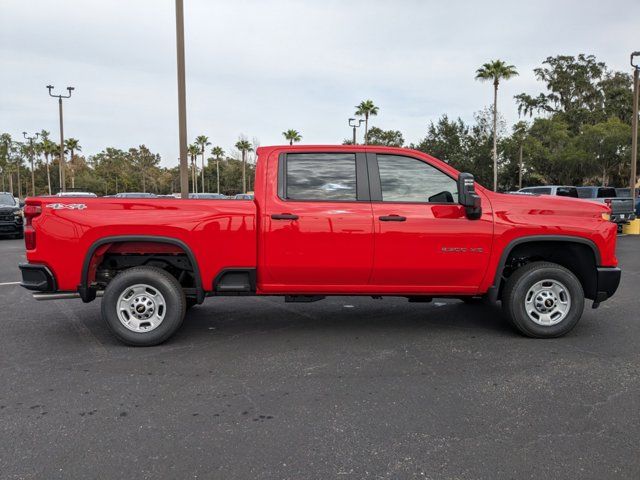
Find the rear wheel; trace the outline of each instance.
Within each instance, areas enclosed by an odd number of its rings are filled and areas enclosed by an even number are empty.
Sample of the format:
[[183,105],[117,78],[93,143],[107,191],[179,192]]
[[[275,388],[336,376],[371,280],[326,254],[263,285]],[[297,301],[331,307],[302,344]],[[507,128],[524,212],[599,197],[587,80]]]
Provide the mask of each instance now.
[[571,271],[559,265],[549,262],[533,262],[522,267],[514,272],[508,280],[502,296],[502,303],[505,314],[516,329],[526,336],[540,338],[550,338],[562,336],[575,327],[582,315],[584,307],[584,293],[581,283]]
[[181,325],[185,315],[186,305],[184,293],[177,279],[164,270],[154,267],[134,267],[117,275],[106,287],[101,305],[102,315],[115,336],[123,342],[134,346],[150,346],[159,344],[167,340]]

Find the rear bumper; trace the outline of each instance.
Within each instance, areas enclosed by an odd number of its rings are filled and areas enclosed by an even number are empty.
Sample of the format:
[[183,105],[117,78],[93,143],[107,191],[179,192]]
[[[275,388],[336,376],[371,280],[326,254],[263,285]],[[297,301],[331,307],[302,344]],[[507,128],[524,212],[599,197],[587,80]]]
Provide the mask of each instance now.
[[610,216],[610,220],[615,223],[626,223],[630,221],[635,219],[636,217],[635,213],[625,213],[619,214],[615,213],[617,214],[611,214]]
[[29,290],[41,292],[53,292],[57,289],[55,278],[49,268],[44,265],[24,263],[19,264],[19,266],[22,276],[21,286]]
[[621,270],[616,267],[597,267],[597,280],[596,297],[594,300],[594,307],[598,305],[601,302],[611,297],[616,291],[619,285],[621,277]]

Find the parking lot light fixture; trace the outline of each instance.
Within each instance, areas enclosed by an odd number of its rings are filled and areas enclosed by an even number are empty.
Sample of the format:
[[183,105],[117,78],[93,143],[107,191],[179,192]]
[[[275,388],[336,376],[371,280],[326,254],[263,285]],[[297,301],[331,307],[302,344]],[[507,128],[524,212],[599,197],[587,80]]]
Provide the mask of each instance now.
[[36,132],[34,136],[28,136],[27,132],[22,132],[23,136],[29,143],[29,150],[31,170],[32,190],[32,196],[36,196],[35,187],[35,183],[34,160],[34,141],[39,137],[39,133]]
[[355,118],[349,118],[349,126],[353,128],[353,137],[352,139],[353,145],[357,145],[356,138],[356,128],[360,127],[364,121],[363,119],[358,120],[357,122]]
[[58,94],[57,95],[52,93],[54,86],[52,85],[47,85],[48,92],[51,97],[58,98],[60,131],[60,148],[59,173],[60,191],[64,192],[66,191],[65,184],[65,171],[64,148],[63,112],[62,98],[70,98],[75,87],[66,86],[67,93],[66,95]]
[[640,65],[634,62],[634,58],[640,56],[640,51],[636,51],[631,54],[630,59],[631,66],[634,68],[633,81],[634,88],[633,99],[632,133],[631,171],[630,176],[630,190],[633,201],[633,205],[635,205],[636,196],[637,170],[638,133],[638,107],[640,91]]

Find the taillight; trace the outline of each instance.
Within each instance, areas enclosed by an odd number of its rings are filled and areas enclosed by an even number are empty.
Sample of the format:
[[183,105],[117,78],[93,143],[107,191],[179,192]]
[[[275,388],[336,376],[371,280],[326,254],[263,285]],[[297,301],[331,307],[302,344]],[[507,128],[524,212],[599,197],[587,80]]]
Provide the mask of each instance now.
[[24,208],[24,214],[26,222],[26,226],[32,226],[32,219],[38,216],[42,213],[41,205],[33,205],[27,204]]
[[610,198],[606,198],[605,197],[604,202],[607,206],[611,207],[612,199]]
[[42,213],[42,209],[40,205],[27,204],[24,208],[25,223],[24,236],[25,242],[25,246],[27,250],[34,250],[36,247],[36,234],[35,230],[32,225],[33,218],[37,217]]

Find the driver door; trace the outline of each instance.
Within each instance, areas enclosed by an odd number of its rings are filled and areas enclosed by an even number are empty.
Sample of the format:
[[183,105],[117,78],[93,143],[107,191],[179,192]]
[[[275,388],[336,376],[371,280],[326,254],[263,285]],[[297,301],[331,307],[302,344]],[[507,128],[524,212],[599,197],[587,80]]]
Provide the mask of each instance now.
[[470,220],[466,217],[464,207],[458,204],[456,180],[425,160],[409,156],[368,153],[367,157],[374,219],[374,262],[371,283],[383,287],[393,286],[398,293],[435,293],[440,292],[475,293],[480,285],[488,265],[492,239],[493,225],[490,205],[486,198],[482,198],[483,215],[479,220]]

